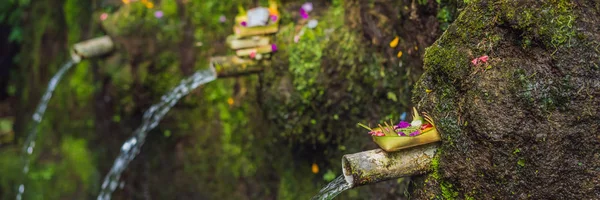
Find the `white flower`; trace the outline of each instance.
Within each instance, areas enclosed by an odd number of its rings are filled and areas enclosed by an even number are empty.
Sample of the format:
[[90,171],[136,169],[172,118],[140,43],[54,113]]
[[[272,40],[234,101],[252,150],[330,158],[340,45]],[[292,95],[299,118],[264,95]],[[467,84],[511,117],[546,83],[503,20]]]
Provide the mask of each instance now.
[[411,126],[421,126],[422,124],[422,120],[414,120],[411,122]]

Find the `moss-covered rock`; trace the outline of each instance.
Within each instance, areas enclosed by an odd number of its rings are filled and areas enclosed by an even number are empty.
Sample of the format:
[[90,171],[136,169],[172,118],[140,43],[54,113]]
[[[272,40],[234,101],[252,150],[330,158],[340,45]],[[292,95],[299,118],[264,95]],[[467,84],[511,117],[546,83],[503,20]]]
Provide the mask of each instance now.
[[[425,52],[425,72],[413,91],[413,101],[436,120],[443,139],[439,160],[435,162],[435,171],[423,182],[424,186],[414,192],[417,198],[457,199],[491,199],[498,198],[519,199],[523,198],[542,199],[584,199],[597,198],[600,193],[598,178],[600,174],[599,133],[600,111],[596,105],[600,104],[598,84],[600,53],[596,48],[600,41],[600,36],[595,28],[600,25],[597,20],[600,15],[598,4],[590,1],[571,2],[554,0],[540,1],[471,1],[462,11],[457,19],[440,38]],[[474,64],[469,61],[484,55],[489,55],[489,61]]]

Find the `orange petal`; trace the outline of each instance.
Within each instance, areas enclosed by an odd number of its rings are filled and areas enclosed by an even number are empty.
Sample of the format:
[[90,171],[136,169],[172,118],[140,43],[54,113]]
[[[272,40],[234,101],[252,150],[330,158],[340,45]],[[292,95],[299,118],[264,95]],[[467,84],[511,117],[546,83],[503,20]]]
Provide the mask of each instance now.
[[391,41],[389,45],[390,45],[391,48],[395,48],[398,44],[399,40],[399,38],[397,35],[394,39],[394,40]]

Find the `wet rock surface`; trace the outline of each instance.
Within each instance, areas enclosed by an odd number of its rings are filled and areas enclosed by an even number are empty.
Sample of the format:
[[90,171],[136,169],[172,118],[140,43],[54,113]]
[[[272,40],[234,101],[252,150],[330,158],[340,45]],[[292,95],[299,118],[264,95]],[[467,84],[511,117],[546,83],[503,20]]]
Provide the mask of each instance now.
[[[454,23],[425,53],[425,71],[413,92],[413,101],[417,103],[420,109],[428,112],[437,122],[443,142],[432,174],[413,191],[416,199],[442,198],[489,199],[595,199],[600,197],[600,98],[600,50],[600,33],[600,7],[596,1],[567,1],[476,1],[467,5]],[[487,62],[475,65],[470,61],[482,55],[489,55]]]

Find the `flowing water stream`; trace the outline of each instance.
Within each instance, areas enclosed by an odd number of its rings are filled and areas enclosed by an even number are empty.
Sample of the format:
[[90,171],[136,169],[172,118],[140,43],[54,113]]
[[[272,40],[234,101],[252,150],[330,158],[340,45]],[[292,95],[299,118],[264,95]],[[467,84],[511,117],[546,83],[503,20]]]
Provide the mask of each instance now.
[[343,175],[341,175],[332,181],[327,185],[319,191],[320,192],[311,199],[314,200],[328,200],[332,199],[344,191],[350,189],[351,185],[346,181]]
[[198,71],[190,77],[187,78],[181,81],[179,85],[161,97],[161,101],[158,103],[153,105],[144,113],[141,125],[135,130],[132,137],[125,141],[121,148],[121,150],[112,167],[104,179],[100,193],[97,199],[100,200],[109,200],[113,191],[117,188],[121,174],[126,169],[128,165],[135,157],[139,153],[140,149],[144,142],[148,131],[156,127],[165,114],[177,103],[179,99],[186,95],[192,90],[201,85],[207,83],[216,79],[216,73],[211,64],[211,68],[206,70]]
[[29,171],[30,160],[35,146],[35,141],[37,137],[38,127],[43,117],[49,102],[55,89],[65,73],[77,63],[71,60],[70,60],[65,63],[51,79],[49,82],[48,86],[32,117],[33,121],[31,125],[25,142],[22,150],[23,168],[23,178],[22,182],[18,186],[18,190],[16,198],[17,200],[21,200],[25,190],[24,182],[26,178]]

